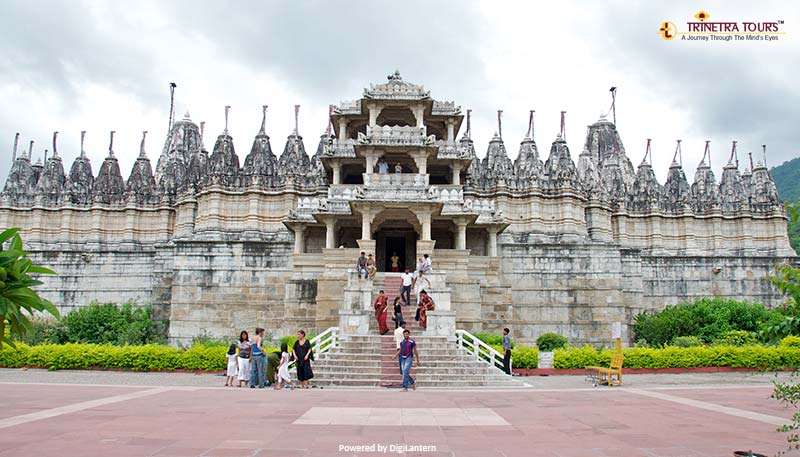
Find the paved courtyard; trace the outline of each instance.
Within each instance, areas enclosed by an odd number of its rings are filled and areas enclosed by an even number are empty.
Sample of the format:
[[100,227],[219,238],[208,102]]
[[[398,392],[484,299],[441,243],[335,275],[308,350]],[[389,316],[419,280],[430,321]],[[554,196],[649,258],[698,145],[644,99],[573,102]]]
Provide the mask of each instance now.
[[447,456],[731,456],[735,450],[752,450],[770,455],[784,448],[785,437],[774,430],[794,413],[769,398],[774,374],[727,373],[676,375],[627,375],[623,388],[594,387],[577,376],[527,377],[532,387],[522,390],[448,390],[426,389],[405,393],[396,389],[321,389],[282,391],[223,388],[224,377],[213,375],[23,370],[0,370],[0,456],[335,456],[407,455],[432,457]]

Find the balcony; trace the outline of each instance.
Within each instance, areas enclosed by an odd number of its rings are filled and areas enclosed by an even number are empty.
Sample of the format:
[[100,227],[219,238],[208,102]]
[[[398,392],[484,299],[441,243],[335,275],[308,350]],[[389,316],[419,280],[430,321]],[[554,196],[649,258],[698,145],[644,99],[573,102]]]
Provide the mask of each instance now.
[[434,135],[427,136],[425,127],[405,126],[367,126],[367,134],[358,133],[358,144],[363,145],[390,146],[425,147],[434,145],[436,140]]

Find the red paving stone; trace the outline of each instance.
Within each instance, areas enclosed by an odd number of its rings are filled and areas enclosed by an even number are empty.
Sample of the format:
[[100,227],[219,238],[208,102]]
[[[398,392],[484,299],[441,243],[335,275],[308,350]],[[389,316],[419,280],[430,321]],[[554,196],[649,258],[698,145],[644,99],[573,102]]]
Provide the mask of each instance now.
[[[624,390],[505,391],[481,392],[423,390],[407,394],[396,390],[339,390],[283,391],[211,388],[173,390],[0,429],[0,456],[269,456],[292,457],[330,456],[343,457],[357,454],[338,451],[339,445],[382,444],[436,445],[436,452],[402,454],[430,457],[445,456],[613,456],[617,457],[728,456],[735,450],[752,450],[771,455],[783,448],[784,438],[771,424],[645,396]],[[296,425],[292,423],[312,407],[369,408],[379,405],[396,408],[489,408],[509,422],[510,426],[390,427],[386,426]],[[22,414],[135,391],[142,388],[6,384],[0,393],[3,412],[16,411]],[[787,418],[791,412],[771,404],[768,386],[718,389],[663,389],[669,395]],[[392,454],[361,453],[357,456]]]

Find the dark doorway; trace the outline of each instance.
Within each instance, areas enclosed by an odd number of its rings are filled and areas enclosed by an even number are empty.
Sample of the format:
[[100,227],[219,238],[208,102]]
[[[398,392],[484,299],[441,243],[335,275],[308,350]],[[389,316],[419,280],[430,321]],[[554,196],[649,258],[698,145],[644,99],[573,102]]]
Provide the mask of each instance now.
[[385,262],[384,271],[388,272],[392,272],[392,266],[391,257],[396,254],[400,259],[398,271],[402,271],[405,264],[406,257],[405,248],[406,244],[405,237],[387,236],[385,239]]

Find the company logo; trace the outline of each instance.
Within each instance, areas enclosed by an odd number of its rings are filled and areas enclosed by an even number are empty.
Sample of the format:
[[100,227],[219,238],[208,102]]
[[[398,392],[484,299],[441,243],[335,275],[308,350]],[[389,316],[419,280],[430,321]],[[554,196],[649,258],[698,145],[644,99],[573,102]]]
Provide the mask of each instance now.
[[658,33],[664,40],[670,41],[680,36],[680,41],[720,41],[724,42],[739,41],[776,41],[787,32],[783,30],[784,20],[768,21],[710,21],[711,15],[702,9],[693,15],[694,21],[686,21],[686,31],[679,30],[675,23],[670,21],[661,22]]

